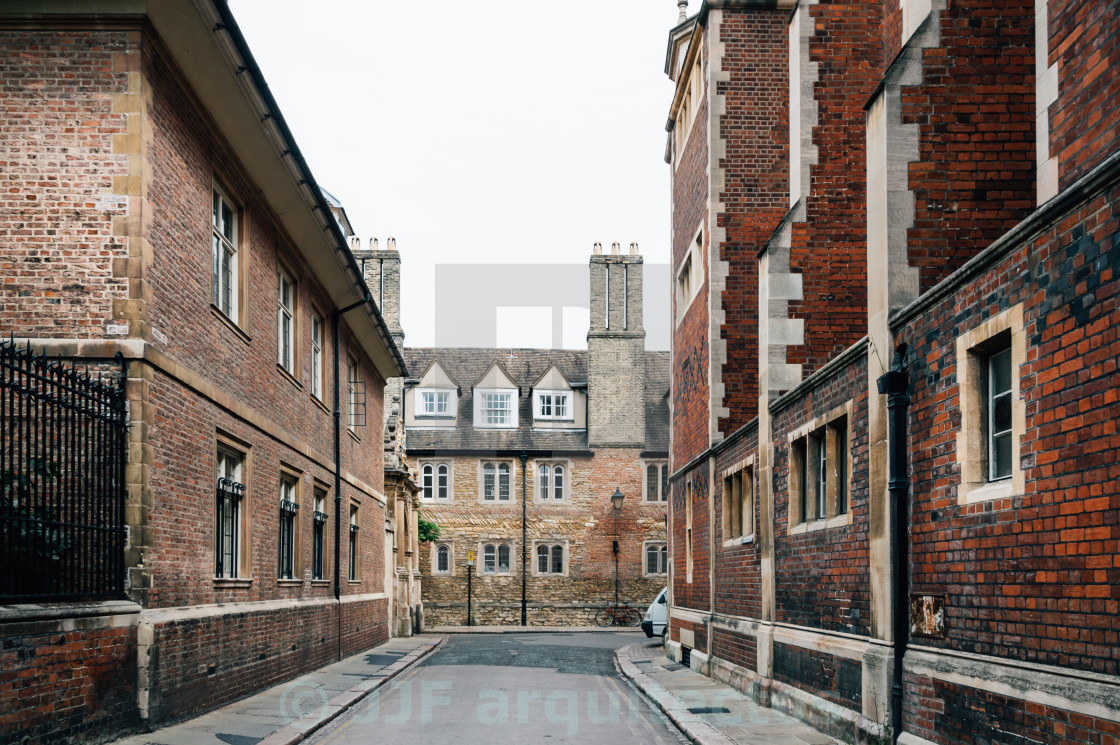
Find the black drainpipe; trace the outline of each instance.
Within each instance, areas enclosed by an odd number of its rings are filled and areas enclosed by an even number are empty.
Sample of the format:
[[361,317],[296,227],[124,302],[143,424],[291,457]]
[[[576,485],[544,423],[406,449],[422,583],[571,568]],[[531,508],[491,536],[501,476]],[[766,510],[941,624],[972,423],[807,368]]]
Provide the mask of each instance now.
[[904,343],[896,348],[891,370],[878,378],[878,393],[888,395],[889,431],[888,449],[889,455],[888,489],[891,499],[892,536],[891,549],[894,608],[893,617],[893,635],[894,657],[892,691],[892,741],[897,743],[902,730],[903,678],[903,660],[907,647],[909,632],[909,501],[907,416],[909,402],[909,371],[904,362],[908,346]]
[[342,619],[341,596],[340,551],[342,510],[341,477],[341,410],[340,375],[341,317],[350,311],[369,303],[372,299],[368,292],[363,299],[336,311],[333,315],[333,331],[334,345],[333,356],[334,378],[334,462],[335,482],[334,487],[335,495],[334,592],[337,608],[338,659],[342,659]]
[[526,467],[528,456],[528,452],[522,451],[519,456],[521,465],[522,481],[522,562],[521,572],[522,578],[521,607],[521,626],[527,626],[527,578],[526,565],[527,559],[527,548],[526,544],[527,534],[526,493]]

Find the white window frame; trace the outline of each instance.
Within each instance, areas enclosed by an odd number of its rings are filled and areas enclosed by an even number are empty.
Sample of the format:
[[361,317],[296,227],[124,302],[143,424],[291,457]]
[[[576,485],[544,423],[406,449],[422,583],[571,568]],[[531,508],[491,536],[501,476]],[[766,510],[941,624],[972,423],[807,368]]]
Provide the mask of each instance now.
[[[518,427],[518,411],[519,397],[517,389],[475,389],[474,393],[475,423],[475,428],[502,429],[513,429]],[[505,409],[490,409],[487,405],[490,401],[489,396],[509,396],[509,407]],[[486,422],[490,411],[506,411],[507,415],[502,422]]]
[[[223,551],[224,542],[222,538],[225,526],[216,523],[215,542],[215,551],[229,556],[228,562],[223,559],[223,570],[220,575],[215,570],[215,577],[221,579],[237,579],[242,577],[242,557],[244,553],[244,532],[245,506],[249,496],[247,492],[238,500],[229,500],[229,509],[230,537],[234,539],[231,553],[227,554]],[[234,482],[244,484],[244,470],[246,454],[220,445],[217,450],[217,479],[226,478]]]
[[[536,464],[536,473],[534,479],[535,500],[541,502],[567,502],[570,493],[571,473],[569,461],[545,461]],[[560,478],[557,480],[557,469],[560,469]],[[543,483],[547,478],[547,486]]]
[[676,320],[678,324],[684,317],[699,293],[700,287],[704,280],[703,261],[703,228],[701,227],[697,232],[688,250],[677,267],[675,284],[676,292]]
[[[566,577],[569,573],[570,558],[568,540],[544,539],[533,542],[530,558],[533,575],[545,577]],[[540,569],[539,552],[542,547],[548,547],[548,570],[543,572]],[[562,566],[562,571],[554,571],[555,552],[556,548],[561,548]]]
[[799,427],[787,435],[787,445],[789,449],[789,468],[787,480],[787,532],[793,534],[851,525],[852,516],[850,500],[852,480],[852,463],[851,448],[853,403],[849,401]]
[[[987,375],[987,387],[985,392],[987,420],[986,434],[987,444],[988,482],[997,482],[1012,478],[1012,469],[1010,460],[1007,465],[1007,472],[1001,475],[996,472],[996,455],[997,439],[1004,438],[1010,443],[1013,439],[1014,427],[1010,420],[1006,429],[996,431],[995,412],[997,399],[1006,399],[1010,419],[1012,411],[1012,390],[1011,377],[1014,372],[1011,356],[1011,346],[1009,344],[1001,349],[994,350],[985,360]],[[996,392],[995,367],[995,359],[1006,356],[1009,371],[1006,389]]]
[[[478,496],[480,502],[489,503],[500,503],[507,504],[512,501],[512,489],[514,473],[512,461],[492,460],[479,461],[478,472],[479,491]],[[487,498],[487,485],[486,481],[488,467],[493,467],[493,497]],[[506,472],[507,480],[504,499],[502,497],[502,485],[501,480],[503,467]]]
[[311,395],[322,402],[323,396],[323,337],[324,321],[321,315],[313,311],[311,315]]
[[[642,564],[642,573],[644,577],[663,577],[667,575],[668,571],[668,563],[667,544],[665,540],[651,540],[643,542],[641,558]],[[661,571],[652,573],[648,571],[648,553],[651,547],[658,550],[658,564]]]
[[[643,501],[652,504],[667,504],[669,487],[668,482],[668,461],[664,459],[651,459],[642,461],[643,495]],[[655,490],[651,490],[649,482],[649,468],[654,466],[657,470],[658,480]]]
[[[533,419],[543,421],[574,421],[574,396],[572,390],[554,389],[534,390],[533,413]],[[565,410],[562,414],[556,412],[556,400],[560,396],[565,400]],[[548,413],[543,412],[546,405],[550,408]]]
[[[453,389],[419,388],[417,392],[417,416],[426,417],[442,417],[451,418],[456,414],[453,409],[455,392]],[[428,410],[428,396],[431,396],[432,409]]]
[[[282,267],[277,270],[277,329],[278,335],[277,364],[290,374],[295,375],[296,343],[296,300],[297,286],[290,276]],[[288,302],[283,299],[287,288]]]
[[426,502],[438,503],[451,501],[452,495],[452,464],[445,461],[423,461],[420,466],[421,499]]
[[[212,259],[212,304],[221,312],[236,324],[239,323],[239,274],[239,235],[241,210],[222,188],[216,182],[212,188],[212,235],[211,239]],[[225,218],[227,209],[231,219],[227,222]]]

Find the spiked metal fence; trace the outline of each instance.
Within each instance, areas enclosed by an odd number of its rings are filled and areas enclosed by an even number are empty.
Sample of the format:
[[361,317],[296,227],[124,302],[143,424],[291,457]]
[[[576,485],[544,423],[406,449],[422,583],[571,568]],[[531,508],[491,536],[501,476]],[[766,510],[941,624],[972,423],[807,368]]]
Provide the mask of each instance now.
[[125,589],[125,468],[127,453],[127,415],[123,361],[118,353],[119,375],[79,369],[71,362],[34,354],[30,347],[0,339],[0,603],[31,602],[123,597]]

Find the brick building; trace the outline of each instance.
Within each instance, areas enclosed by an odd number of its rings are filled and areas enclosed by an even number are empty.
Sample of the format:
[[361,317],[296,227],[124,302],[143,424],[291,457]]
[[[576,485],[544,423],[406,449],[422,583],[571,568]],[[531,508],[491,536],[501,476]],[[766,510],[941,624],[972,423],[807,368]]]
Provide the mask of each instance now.
[[671,656],[851,741],[894,736],[905,742],[1108,742],[1120,734],[1119,441],[1116,436],[1120,310],[1117,306],[1120,50],[1118,3],[874,0],[846,3],[705,1],[670,32],[665,71],[676,84],[668,122],[675,280],[670,464]]
[[130,426],[126,472],[127,596],[107,601],[0,606],[0,739],[47,743],[101,738],[131,726],[155,726],[200,712],[382,641],[389,633],[382,395],[386,380],[406,374],[404,361],[347,245],[346,224],[316,184],[223,0],[153,2],[7,2],[0,13],[0,151],[5,187],[0,200],[0,331],[30,342],[37,351],[97,364],[119,353],[126,359]]
[[[616,570],[620,597],[643,609],[665,585],[665,494],[668,435],[668,356],[663,352],[645,352],[642,318],[642,260],[634,247],[624,256],[615,243],[611,255],[597,249],[590,262],[591,300],[588,351],[464,349],[406,349],[405,358],[416,376],[404,385],[404,412],[408,457],[419,480],[423,516],[442,527],[440,540],[420,546],[424,623],[431,625],[463,625],[467,618],[468,575],[471,571],[472,617],[475,624],[514,624],[525,622],[531,625],[587,625],[615,592]],[[611,497],[618,489],[624,497],[620,511],[613,508]],[[466,566],[470,551],[476,556],[474,568]]]

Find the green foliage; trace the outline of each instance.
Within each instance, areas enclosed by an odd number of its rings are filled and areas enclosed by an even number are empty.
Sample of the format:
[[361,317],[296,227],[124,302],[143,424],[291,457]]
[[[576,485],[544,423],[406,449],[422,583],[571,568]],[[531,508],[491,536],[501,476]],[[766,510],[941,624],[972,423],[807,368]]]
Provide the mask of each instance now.
[[418,540],[421,542],[431,542],[439,539],[441,532],[441,526],[420,516],[418,518]]
[[44,482],[57,478],[60,472],[59,463],[33,456],[24,471],[3,470],[0,474],[0,515],[5,518],[0,524],[0,532],[10,555],[23,554],[34,559],[59,561],[73,541],[62,531],[59,509],[49,504],[33,507],[32,493],[45,487]]

